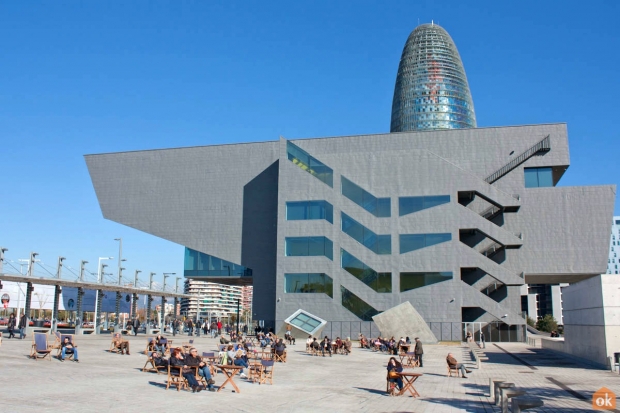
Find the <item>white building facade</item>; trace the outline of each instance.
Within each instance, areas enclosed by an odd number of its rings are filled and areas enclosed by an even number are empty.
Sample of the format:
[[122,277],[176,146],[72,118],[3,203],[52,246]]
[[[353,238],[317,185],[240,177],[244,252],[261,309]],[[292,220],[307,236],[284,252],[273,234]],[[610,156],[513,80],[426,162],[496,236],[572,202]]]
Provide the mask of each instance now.
[[210,282],[191,279],[185,279],[185,293],[193,296],[192,298],[182,300],[181,307],[181,315],[191,319],[198,319],[215,321],[216,319],[225,321],[229,320],[230,315],[237,313],[237,303],[239,303],[239,312],[243,311],[243,287],[226,285]]

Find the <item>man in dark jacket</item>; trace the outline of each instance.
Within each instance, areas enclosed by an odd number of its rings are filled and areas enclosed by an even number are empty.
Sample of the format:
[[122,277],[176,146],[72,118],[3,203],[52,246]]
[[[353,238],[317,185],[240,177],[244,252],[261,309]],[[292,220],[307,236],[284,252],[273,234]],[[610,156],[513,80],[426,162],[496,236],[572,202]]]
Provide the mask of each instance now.
[[416,358],[419,364],[419,367],[423,367],[423,347],[421,342],[417,336],[415,339],[415,345],[414,352],[416,356]]
[[27,318],[25,314],[23,314],[20,319],[18,326],[19,331],[20,335],[20,339],[24,339],[26,336],[25,332],[27,320]]
[[134,335],[137,336],[138,332],[138,327],[139,329],[140,323],[139,318],[136,317],[133,322],[132,326],[133,328]]

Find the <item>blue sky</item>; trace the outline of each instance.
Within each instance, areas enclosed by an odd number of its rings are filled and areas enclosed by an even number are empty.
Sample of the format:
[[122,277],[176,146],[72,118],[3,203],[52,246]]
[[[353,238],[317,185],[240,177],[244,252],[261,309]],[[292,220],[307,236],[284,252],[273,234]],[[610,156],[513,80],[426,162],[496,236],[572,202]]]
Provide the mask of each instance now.
[[[617,161],[620,150],[617,106],[620,32],[620,2],[534,1],[507,2],[417,1],[209,2],[153,1],[50,1],[0,3],[0,36],[3,40],[0,70],[0,183],[0,245],[9,248],[5,259],[16,261],[38,251],[42,263],[34,273],[54,272],[58,255],[64,255],[68,266],[78,269],[80,259],[89,260],[88,270],[95,272],[98,256],[118,256],[118,244],[113,238],[122,237],[127,276],[140,269],[144,280],[149,272],[183,274],[183,247],[103,219],[84,161],[84,154],[241,142],[274,140],[281,136],[294,138],[389,132],[392,94],[400,55],[408,35],[419,23],[434,21],[449,31],[461,54],[471,87],[479,127],[560,122],[568,122],[571,164],[560,186],[618,184]],[[116,260],[108,264],[116,274]]]

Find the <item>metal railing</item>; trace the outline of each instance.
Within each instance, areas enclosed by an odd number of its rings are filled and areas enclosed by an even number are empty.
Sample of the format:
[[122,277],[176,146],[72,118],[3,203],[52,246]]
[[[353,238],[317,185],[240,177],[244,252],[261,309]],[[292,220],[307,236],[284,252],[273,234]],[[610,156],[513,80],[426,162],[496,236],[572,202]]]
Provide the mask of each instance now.
[[548,135],[540,141],[512,160],[492,174],[485,179],[487,183],[491,184],[498,180],[505,175],[520,165],[528,159],[536,154],[540,152],[548,152],[550,149],[550,135]]

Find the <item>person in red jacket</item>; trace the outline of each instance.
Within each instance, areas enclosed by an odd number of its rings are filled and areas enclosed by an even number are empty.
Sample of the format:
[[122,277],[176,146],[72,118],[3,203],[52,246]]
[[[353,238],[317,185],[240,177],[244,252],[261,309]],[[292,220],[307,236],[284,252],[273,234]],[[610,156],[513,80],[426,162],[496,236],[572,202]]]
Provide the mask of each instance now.
[[218,334],[219,335],[221,335],[222,325],[221,321],[218,320],[217,324]]

